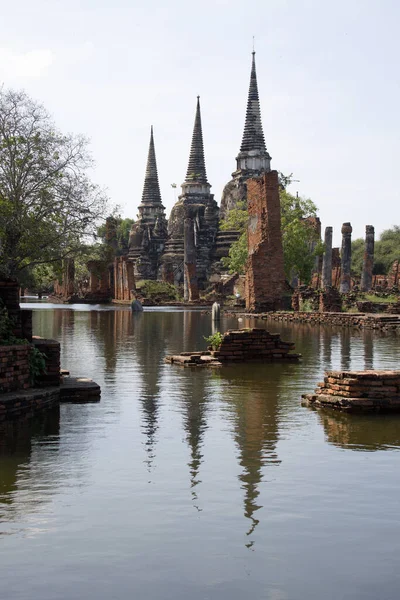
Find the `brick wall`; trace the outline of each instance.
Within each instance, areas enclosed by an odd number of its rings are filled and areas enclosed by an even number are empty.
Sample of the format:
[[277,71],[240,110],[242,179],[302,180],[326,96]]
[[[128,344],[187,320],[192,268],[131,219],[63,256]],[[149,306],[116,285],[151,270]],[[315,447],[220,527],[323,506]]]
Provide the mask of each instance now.
[[248,231],[248,260],[246,266],[246,280],[245,289],[246,309],[252,311],[258,311],[277,310],[282,307],[282,299],[285,283],[282,240],[278,172],[272,171],[258,178],[247,180],[247,193],[249,218]]
[[0,393],[4,393],[19,390],[30,388],[29,357],[31,350],[31,345],[0,346]]
[[59,386],[60,384],[60,343],[57,341],[49,339],[44,339],[39,337],[33,336],[32,343],[37,349],[45,355],[46,372],[37,377],[36,383],[36,387]]
[[303,405],[330,408],[349,412],[362,411],[400,411],[400,371],[374,371],[326,371],[323,383],[319,383],[314,393],[303,395]]
[[289,354],[294,347],[294,343],[282,341],[279,334],[271,334],[267,330],[259,328],[253,328],[244,330],[230,330],[224,334],[222,343],[218,351],[211,352],[213,356],[222,362],[227,361],[242,361],[289,359],[298,359],[298,354]]

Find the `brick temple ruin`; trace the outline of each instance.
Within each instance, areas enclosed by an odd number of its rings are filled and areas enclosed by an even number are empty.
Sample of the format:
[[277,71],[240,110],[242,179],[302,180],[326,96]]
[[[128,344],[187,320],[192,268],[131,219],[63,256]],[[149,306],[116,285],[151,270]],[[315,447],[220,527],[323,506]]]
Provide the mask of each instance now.
[[[181,192],[167,220],[160,192],[153,127],[150,132],[150,140],[142,196],[136,220],[131,227],[128,250],[124,256],[117,256],[116,221],[111,217],[107,219],[105,240],[113,257],[108,264],[92,261],[87,264],[90,274],[84,295],[84,302],[131,301],[135,296],[135,282],[142,280],[157,280],[184,287],[184,301],[197,302],[200,296],[216,290],[223,294],[232,294],[235,280],[221,260],[228,256],[230,248],[240,235],[239,231],[221,229],[220,224],[232,209],[247,207],[249,212],[248,249],[244,293],[247,311],[268,311],[281,309],[284,290],[288,288],[284,276],[280,216],[279,184],[277,171],[271,171],[271,157],[267,149],[263,131],[256,70],[255,55],[253,51],[244,128],[240,150],[236,158],[236,168],[223,190],[220,207],[215,200],[207,177],[200,104],[198,96],[186,177],[181,186]],[[327,226],[324,233],[325,255],[316,258],[312,287],[324,290],[320,302],[320,310],[327,311],[339,308],[338,293],[347,294],[354,285],[351,274],[351,223],[344,223],[342,229],[342,249],[332,247],[333,228]],[[390,287],[398,285],[399,263],[395,264],[388,278],[373,276],[374,228],[367,224],[361,291],[368,291],[376,284]],[[65,259],[62,283],[55,286],[55,295],[72,300],[78,296],[74,284],[74,267],[72,259]],[[310,218],[309,223],[321,239],[321,224],[319,218]],[[290,283],[295,289],[299,283],[295,275]]]

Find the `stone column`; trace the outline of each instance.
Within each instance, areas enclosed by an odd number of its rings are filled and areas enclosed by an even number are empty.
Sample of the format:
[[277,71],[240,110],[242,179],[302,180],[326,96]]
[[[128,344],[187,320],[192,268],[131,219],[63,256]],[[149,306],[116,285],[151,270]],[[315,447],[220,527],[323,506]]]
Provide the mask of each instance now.
[[365,247],[364,252],[362,273],[361,280],[361,291],[369,291],[372,286],[372,276],[374,260],[374,227],[370,225],[366,225]]
[[184,297],[186,301],[198,300],[199,296],[196,265],[196,251],[195,240],[194,217],[193,211],[190,207],[186,207],[185,211],[184,226]]
[[341,260],[341,270],[340,293],[348,293],[351,288],[351,239],[352,227],[350,223],[343,223],[341,231],[342,235]]
[[332,286],[332,241],[333,227],[326,227],[324,240],[325,250],[323,255],[322,278],[322,288],[325,289]]

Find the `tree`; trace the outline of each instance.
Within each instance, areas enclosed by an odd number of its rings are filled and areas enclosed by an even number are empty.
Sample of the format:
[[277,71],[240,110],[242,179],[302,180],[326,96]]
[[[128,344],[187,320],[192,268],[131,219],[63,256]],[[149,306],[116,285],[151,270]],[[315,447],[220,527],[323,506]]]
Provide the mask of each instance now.
[[285,276],[289,280],[294,276],[298,276],[302,283],[309,284],[317,256],[323,254],[323,245],[315,228],[313,222],[317,214],[317,207],[310,199],[294,196],[290,194],[284,189],[280,190],[281,214],[282,238],[283,247]]
[[90,181],[87,171],[92,165],[87,142],[82,136],[63,135],[55,127],[47,111],[23,92],[0,89],[0,238],[1,242],[0,271],[2,276],[20,277],[22,272],[37,265],[55,262],[71,254],[81,246],[82,241],[95,232],[101,219],[105,213],[107,200],[102,190]]
[[[375,245],[375,262],[376,268],[381,267],[381,272],[388,274],[395,260],[400,261],[400,226],[396,225],[389,229],[383,231],[378,242]],[[379,271],[375,271],[377,274]]]
[[[373,274],[388,274],[393,264],[396,260],[400,261],[400,226],[394,226],[391,228],[383,231],[379,239],[375,242],[374,251],[374,263]],[[352,242],[352,272],[357,276],[361,276],[362,270],[365,241],[360,237]]]
[[[289,281],[295,273],[306,284],[310,280],[316,256],[323,252],[323,246],[313,225],[309,219],[316,217],[317,209],[315,205],[311,200],[291,195],[285,189],[284,182],[289,183],[292,176],[285,177],[282,174],[280,178],[281,184],[280,194],[281,208],[282,240],[283,244],[285,276]],[[221,225],[221,230],[236,230],[240,234],[238,240],[231,245],[229,256],[222,259],[223,264],[232,272],[243,273],[248,255],[247,244],[247,232],[248,214],[245,202],[241,202],[236,208],[231,210]]]
[[[134,220],[130,218],[123,218],[119,215],[114,217],[116,224],[116,238],[117,244],[116,253],[118,256],[127,254],[129,249],[129,236],[132,224],[134,223]],[[99,237],[105,242],[106,230],[106,225],[104,224],[98,228],[97,235]]]

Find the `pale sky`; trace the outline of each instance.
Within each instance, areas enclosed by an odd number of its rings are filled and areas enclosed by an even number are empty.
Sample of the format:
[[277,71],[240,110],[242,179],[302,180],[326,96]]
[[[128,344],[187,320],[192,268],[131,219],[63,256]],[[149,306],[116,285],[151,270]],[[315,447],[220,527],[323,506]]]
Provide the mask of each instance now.
[[242,137],[251,65],[252,39],[255,35],[256,62],[264,133],[273,168],[286,173],[293,172],[297,181],[289,190],[311,198],[318,206],[322,227],[333,225],[335,246],[340,244],[340,225],[347,220],[353,224],[353,238],[363,236],[367,224],[374,225],[377,233],[399,222],[400,101],[400,4],[394,0],[259,0],[248,1],[231,0],[157,0],[20,0],[14,3],[0,0],[1,33],[0,44],[0,80],[7,88],[24,89],[51,112],[58,127],[65,132],[81,133],[90,138],[96,169],[92,179],[106,187],[112,202],[121,206],[122,215],[134,218],[141,198],[151,125],[153,124],[162,198],[168,215],[175,199],[171,183],[182,184],[186,173],[197,95],[201,95],[201,103],[207,174],[219,204],[223,187],[231,178]]

